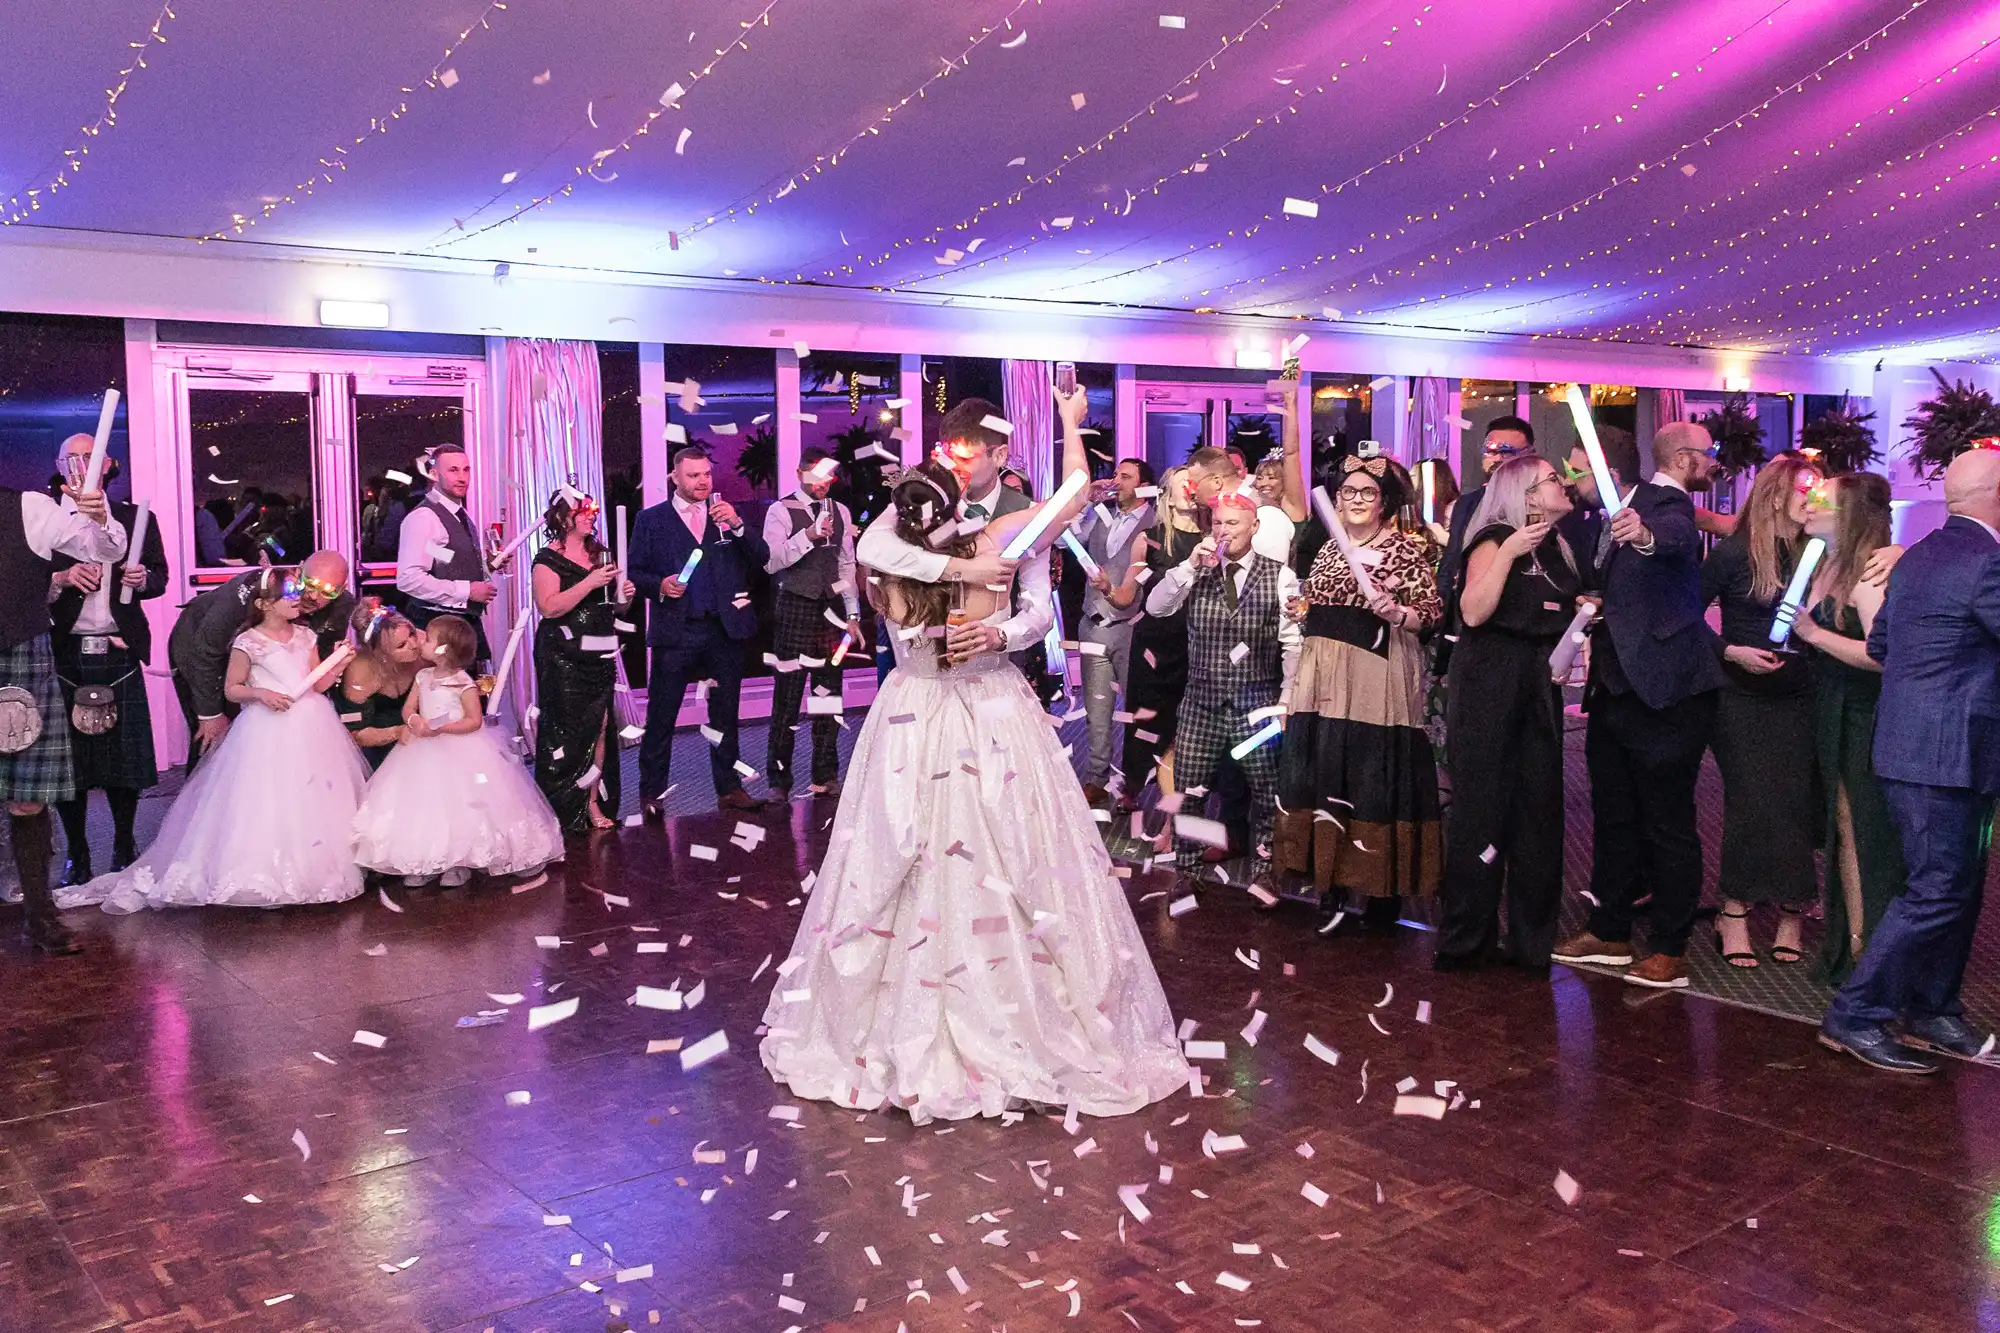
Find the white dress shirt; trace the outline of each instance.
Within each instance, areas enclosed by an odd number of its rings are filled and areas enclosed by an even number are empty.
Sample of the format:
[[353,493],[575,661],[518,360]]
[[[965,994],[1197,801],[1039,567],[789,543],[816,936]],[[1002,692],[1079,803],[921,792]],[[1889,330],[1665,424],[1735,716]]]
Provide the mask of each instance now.
[[[1303,629],[1284,611],[1302,592],[1296,572],[1280,562],[1277,581],[1279,608],[1278,636],[1282,663],[1281,704],[1290,709],[1293,685],[1303,646]],[[1177,613],[1186,601],[1201,570],[1191,558],[1166,571],[1154,584],[1146,599],[1146,610],[1151,615],[1164,618]],[[1227,571],[1240,594],[1250,566],[1250,555],[1261,555],[1253,543],[1252,551],[1232,561],[1226,561]]]
[[[436,513],[420,503],[406,515],[399,530],[396,583],[398,590],[424,604],[454,610],[463,610],[468,606],[471,581],[439,579],[430,574],[431,567],[445,557],[438,554],[449,549],[449,533]],[[459,514],[464,506],[434,489],[428,498],[453,515]]]
[[[950,556],[905,542],[894,532],[897,515],[892,505],[861,534],[856,546],[857,561],[881,573],[927,583],[943,582]],[[1049,562],[1045,554],[1022,562],[1015,575],[1018,593],[1016,613],[996,627],[1001,631],[1004,653],[1020,652],[1043,640],[1053,626],[1055,614]],[[988,505],[998,498],[998,483],[976,502]]]
[[[113,590],[117,583],[113,566],[107,563],[100,566],[100,582],[95,591],[84,594],[83,603],[71,632],[76,635],[106,636],[118,633],[111,607]],[[80,517],[71,498],[65,494],[58,505],[62,513],[72,518]],[[93,532],[102,531],[93,523],[83,520]],[[34,546],[34,539],[30,536],[30,545]]]
[[767,572],[773,574],[798,562],[814,549],[810,523],[795,534],[791,530],[789,504],[804,504],[815,518],[830,511],[836,515],[842,535],[837,565],[839,589],[850,619],[859,619],[859,598],[856,586],[856,546],[851,514],[845,505],[831,499],[816,501],[801,491],[765,511],[763,535],[770,553],[766,566]]

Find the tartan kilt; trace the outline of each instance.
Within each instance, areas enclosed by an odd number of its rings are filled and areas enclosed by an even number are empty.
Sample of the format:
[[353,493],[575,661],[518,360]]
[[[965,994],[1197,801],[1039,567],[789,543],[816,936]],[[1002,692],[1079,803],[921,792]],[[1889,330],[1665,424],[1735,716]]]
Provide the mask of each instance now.
[[36,743],[18,754],[0,755],[0,801],[47,803],[71,798],[75,792],[72,761],[71,735],[52,657],[49,634],[45,632],[0,654],[0,686],[18,686],[33,694],[43,726]]
[[74,635],[56,663],[66,718],[73,705],[77,685],[112,685],[119,719],[111,731],[95,737],[70,729],[75,787],[80,792],[101,788],[147,789],[157,785],[158,779],[149,703],[142,664],[126,649],[112,648],[107,654],[86,656],[75,650]]

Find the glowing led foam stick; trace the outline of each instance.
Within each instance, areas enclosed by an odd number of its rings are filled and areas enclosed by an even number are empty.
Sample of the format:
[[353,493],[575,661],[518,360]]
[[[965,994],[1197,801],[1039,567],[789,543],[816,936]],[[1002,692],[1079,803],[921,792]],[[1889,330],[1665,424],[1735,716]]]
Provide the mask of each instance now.
[[[143,552],[151,520],[149,501],[139,501],[133,529],[129,536],[126,564],[143,564]],[[120,588],[120,604],[131,604],[134,589],[127,585]]]
[[1007,559],[1018,560],[1032,550],[1058,514],[1068,506],[1084,488],[1088,480],[1087,473],[1080,469],[1070,473],[1057,490],[1025,525],[1003,551],[1002,555]]
[[529,526],[504,546],[500,550],[489,562],[489,568],[497,569],[506,562],[510,556],[536,533],[537,527]]
[[95,493],[99,491],[115,410],[120,397],[119,391],[114,388],[108,388],[103,399],[84,482],[81,488],[82,493]]
[[522,639],[532,617],[524,609],[512,629],[495,677],[495,688],[486,709],[486,716],[496,718],[499,714],[499,706],[507,687],[511,668]]
[[704,552],[697,546],[690,555],[676,579],[685,587],[702,561]]
[[1070,531],[1065,530],[1060,539],[1078,561],[1086,577],[1092,580],[1098,576],[1100,569]]
[[1434,505],[1434,478],[1437,464],[1435,460],[1426,460],[1423,464],[1422,512],[1423,520],[1427,525],[1435,522]]
[[1572,382],[1566,389],[1566,398],[1582,445],[1586,452],[1600,500],[1608,518],[1617,514],[1625,505],[1625,500],[1621,499],[1598,436],[1595,424],[1580,386]]
[[841,664],[845,656],[854,642],[852,632],[844,631],[841,639],[831,654],[830,661],[831,665],[837,666]]
[[352,644],[343,640],[335,649],[289,696],[295,701],[301,700],[308,694],[314,692],[322,681],[352,658],[354,651]]
[[1806,544],[1800,555],[1798,564],[1778,608],[1768,637],[1771,643],[1782,646],[1790,636],[1816,568],[1826,549],[1826,543],[1820,537],[1813,537]]
[[1283,731],[1282,720],[1273,717],[1259,730],[1232,748],[1230,753],[1233,759],[1240,760],[1257,748],[1282,735]]
[[[623,505],[616,507],[615,522],[616,561],[621,583],[624,579],[627,568],[628,526],[628,509]],[[622,587],[616,593],[614,599],[618,604],[623,605]]]
[[1587,635],[1587,626],[1596,609],[1595,603],[1585,601],[1578,609],[1560,641],[1552,652],[1549,659],[1551,679],[1558,683],[1567,682]]
[[1347,534],[1324,487],[1315,487],[1311,494],[1313,504],[1321,520],[1353,574],[1358,588],[1364,599],[1370,602],[1375,600],[1378,591],[1359,558],[1358,549]]

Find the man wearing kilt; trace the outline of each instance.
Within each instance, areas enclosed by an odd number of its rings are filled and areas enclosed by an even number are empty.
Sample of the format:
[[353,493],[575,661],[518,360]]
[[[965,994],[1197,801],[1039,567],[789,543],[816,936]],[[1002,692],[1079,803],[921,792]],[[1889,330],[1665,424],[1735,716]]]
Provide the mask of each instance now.
[[[1208,787],[1222,758],[1286,712],[1303,644],[1302,631],[1288,610],[1301,591],[1293,569],[1251,549],[1259,522],[1256,498],[1228,490],[1215,497],[1212,529],[1183,562],[1164,573],[1147,596],[1147,612],[1164,618],[1188,607],[1189,671],[1174,742],[1176,786],[1198,800]],[[1237,758],[1252,792],[1251,816],[1256,883],[1268,891],[1270,847],[1275,823],[1278,749],[1274,735]],[[1177,864],[1189,888],[1200,845],[1184,836],[1176,838]]]
[[[75,795],[56,803],[70,853],[60,883],[67,887],[87,882],[93,874],[86,827],[89,790],[105,789],[115,827],[111,871],[123,870],[135,859],[134,824],[140,793],[158,782],[144,669],[150,658],[150,627],[142,602],[164,594],[169,572],[157,528],[148,526],[140,559],[128,558],[116,571],[57,552],[51,584],[52,649],[67,715],[72,723],[72,754]],[[89,434],[76,434],[62,443],[58,469],[67,477],[86,464],[94,441]],[[125,502],[111,506],[112,515],[129,534],[135,529],[136,505]],[[117,474],[117,459],[106,459],[103,482],[107,487]],[[106,689],[111,693],[109,711],[88,692]],[[79,689],[87,691],[82,712],[77,709]],[[63,507],[74,513],[74,504],[64,497]],[[108,720],[109,730],[92,731]]]
[[125,552],[126,530],[110,515],[101,490],[83,494],[70,484],[62,489],[75,508],[69,511],[44,494],[0,488],[0,798],[7,802],[13,856],[23,888],[26,942],[33,952],[64,956],[80,951],[57,917],[49,876],[52,836],[47,806],[75,794],[70,737],[50,641],[49,592],[57,553],[82,561],[104,564],[119,561]]
[[[825,449],[811,446],[802,451],[798,473],[800,490],[767,510],[763,535],[770,552],[766,566],[775,586],[774,642],[775,680],[768,739],[767,775],[773,791],[782,798],[791,791],[795,729],[808,679],[816,692],[840,698],[842,668],[831,661],[843,632],[850,636],[849,651],[862,648],[852,520],[849,510],[829,496],[837,474],[837,462]],[[811,791],[816,797],[838,795],[837,714],[813,713]]]

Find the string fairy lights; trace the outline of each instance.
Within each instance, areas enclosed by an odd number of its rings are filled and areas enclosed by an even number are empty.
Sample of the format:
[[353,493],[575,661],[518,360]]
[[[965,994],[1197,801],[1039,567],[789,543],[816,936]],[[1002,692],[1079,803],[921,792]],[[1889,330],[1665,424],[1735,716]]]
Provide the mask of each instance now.
[[476,33],[489,30],[494,14],[508,10],[507,0],[490,0],[479,16],[453,39],[423,77],[413,85],[398,88],[398,104],[387,113],[370,118],[368,128],[316,157],[316,166],[286,194],[264,201],[257,216],[234,212],[228,225],[199,238],[199,242],[226,240],[242,235],[281,210],[315,194],[320,186],[333,184],[336,172],[345,173],[351,152],[373,138],[384,134],[410,111],[409,99],[420,89],[449,90],[459,79],[451,63],[456,53]]
[[[597,173],[614,159],[633,150],[668,109],[678,109],[687,92],[712,74],[731,54],[749,49],[749,35],[759,27],[770,28],[770,15],[782,0],[769,0],[754,17],[738,21],[739,35],[726,45],[714,49],[711,59],[698,69],[690,71],[684,84],[678,82],[663,92],[657,104],[649,108],[634,129],[610,147],[595,151],[588,160],[572,165],[571,176],[564,184],[515,207],[508,216],[477,228],[465,229],[462,224],[422,248],[427,251],[445,248],[518,222],[521,218],[563,198],[569,197],[586,177],[607,184],[616,179],[616,170],[608,178]],[[676,152],[685,147],[688,132],[684,128]],[[674,246],[690,232],[682,231],[674,238]]]
[[860,142],[880,135],[898,113],[913,102],[923,100],[932,86],[959,69],[964,69],[973,53],[996,33],[1011,30],[1014,17],[1032,4],[1039,7],[1043,0],[1018,0],[997,24],[982,26],[955,58],[938,57],[942,65],[912,91],[886,107],[884,112],[829,152],[816,156],[811,164],[788,174],[781,186],[761,191],[756,197],[745,196],[676,233],[683,240],[735,216],[755,213],[759,208],[786,197],[836,167]]
[[[4,204],[7,216],[0,218],[0,226],[15,225],[41,209],[45,198],[70,185],[81,171],[94,139],[117,127],[118,119],[117,107],[138,71],[149,68],[147,57],[153,45],[168,44],[163,28],[177,17],[169,0],[157,13],[144,38],[126,43],[128,48],[137,53],[106,90],[103,107],[94,119],[80,126],[77,147],[60,150],[61,164],[43,185],[22,185]],[[36,179],[42,179],[44,172],[36,172]]]

